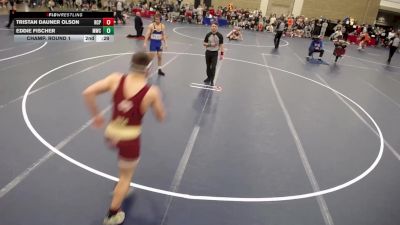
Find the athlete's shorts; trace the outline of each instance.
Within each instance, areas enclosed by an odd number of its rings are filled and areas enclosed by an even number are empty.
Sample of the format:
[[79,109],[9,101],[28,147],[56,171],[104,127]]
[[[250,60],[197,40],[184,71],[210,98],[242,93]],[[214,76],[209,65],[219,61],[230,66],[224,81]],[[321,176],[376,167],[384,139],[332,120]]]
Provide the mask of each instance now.
[[336,56],[341,56],[345,54],[345,49],[341,47],[336,47],[333,54]]
[[106,140],[110,146],[115,148],[118,149],[118,157],[126,161],[133,161],[138,159],[140,155],[140,136],[137,138],[132,140],[124,141],[120,141],[115,145],[113,145],[109,139],[106,139]]
[[136,160],[140,155],[140,137],[136,138],[137,139],[126,141],[122,141],[118,142],[116,147],[118,148],[119,152],[119,158],[121,158],[127,160]]
[[162,44],[160,43],[156,43],[152,42],[151,44],[150,42],[150,52],[161,52],[162,50]]

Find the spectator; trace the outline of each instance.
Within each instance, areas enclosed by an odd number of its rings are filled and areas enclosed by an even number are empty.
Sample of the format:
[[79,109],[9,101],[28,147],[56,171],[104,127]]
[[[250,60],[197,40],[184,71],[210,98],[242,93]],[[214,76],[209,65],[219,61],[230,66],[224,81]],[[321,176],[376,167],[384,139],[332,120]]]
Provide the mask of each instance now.
[[370,39],[370,37],[368,33],[365,32],[361,34],[359,40],[359,45],[358,50],[364,49],[367,44],[369,43]]
[[313,35],[319,35],[321,34],[322,24],[322,19],[318,19],[320,20],[315,20],[313,30]]
[[120,19],[124,25],[125,23],[126,25],[126,22],[122,14],[123,10],[124,10],[123,5],[123,4],[122,0],[117,0],[116,4],[115,2],[116,12],[115,19],[115,23],[117,26]]
[[9,21],[7,25],[6,26],[7,28],[11,28],[10,27],[14,19],[16,11],[16,2],[13,0],[9,0],[8,4],[9,10]]
[[325,36],[326,31],[328,26],[328,24],[327,20],[324,20],[322,24],[320,34],[321,38],[324,38]]
[[145,37],[141,34],[143,34],[143,22],[141,17],[140,16],[140,12],[136,12],[136,15],[134,20],[136,33],[138,34],[134,35],[129,34],[127,37],[134,38],[141,38]]
[[314,52],[319,52],[319,56],[318,60],[321,61],[322,61],[322,57],[324,53],[323,44],[322,40],[318,36],[314,36],[311,43],[310,42],[308,57],[307,55],[307,60],[309,60]]
[[239,27],[235,27],[227,36],[228,40],[243,40],[243,37]]

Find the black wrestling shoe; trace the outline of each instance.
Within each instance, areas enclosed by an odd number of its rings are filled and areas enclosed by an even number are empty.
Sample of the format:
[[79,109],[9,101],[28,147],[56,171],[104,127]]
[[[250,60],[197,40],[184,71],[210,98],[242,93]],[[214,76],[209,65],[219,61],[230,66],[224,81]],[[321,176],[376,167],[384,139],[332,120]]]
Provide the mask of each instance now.
[[160,69],[158,69],[158,75],[163,76],[165,76],[165,73]]

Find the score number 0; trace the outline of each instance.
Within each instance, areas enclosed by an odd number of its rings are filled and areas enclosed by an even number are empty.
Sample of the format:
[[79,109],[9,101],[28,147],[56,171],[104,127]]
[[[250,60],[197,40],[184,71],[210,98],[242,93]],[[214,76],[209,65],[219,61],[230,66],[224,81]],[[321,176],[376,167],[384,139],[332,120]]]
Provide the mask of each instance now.
[[114,18],[103,18],[103,26],[113,26],[114,24]]

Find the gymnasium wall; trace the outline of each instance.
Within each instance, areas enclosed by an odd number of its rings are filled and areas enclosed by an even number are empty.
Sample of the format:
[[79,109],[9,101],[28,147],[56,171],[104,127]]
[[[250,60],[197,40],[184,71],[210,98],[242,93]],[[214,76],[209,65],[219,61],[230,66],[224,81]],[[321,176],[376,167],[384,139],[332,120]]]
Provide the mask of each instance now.
[[310,18],[318,18],[321,16],[331,19],[338,19],[342,20],[344,17],[349,16],[353,18],[361,24],[365,23],[368,24],[372,24],[375,22],[378,12],[380,4],[380,0],[316,0],[304,0],[304,1],[301,13],[303,15]]
[[295,0],[269,0],[268,2],[268,6],[266,11],[266,15],[275,14],[278,16],[281,15],[288,15],[292,14],[293,7]]

